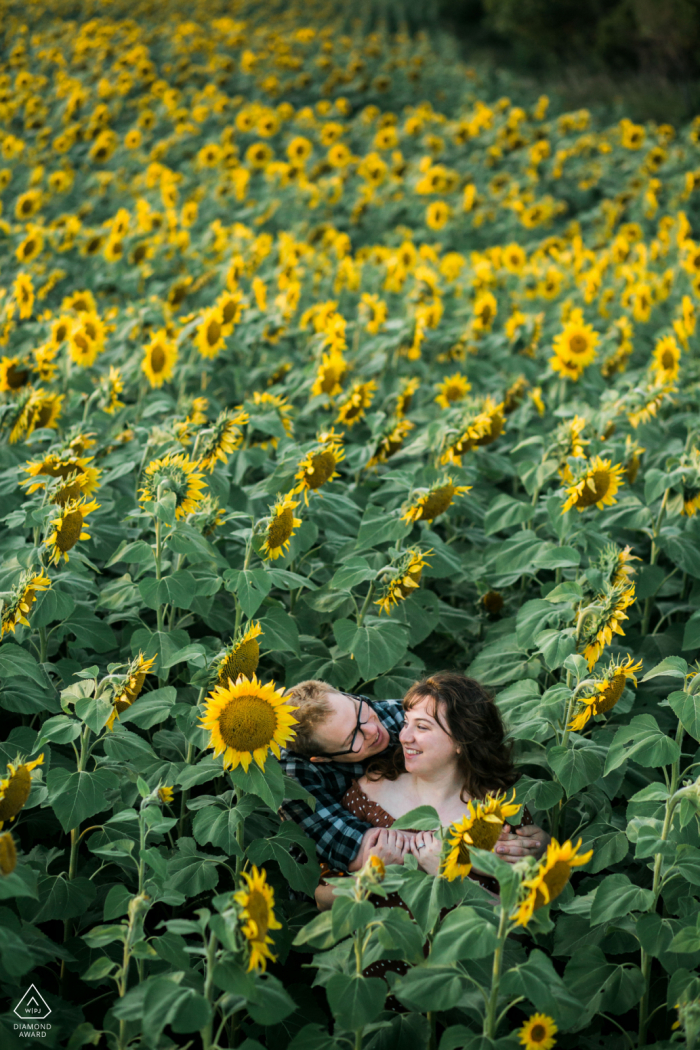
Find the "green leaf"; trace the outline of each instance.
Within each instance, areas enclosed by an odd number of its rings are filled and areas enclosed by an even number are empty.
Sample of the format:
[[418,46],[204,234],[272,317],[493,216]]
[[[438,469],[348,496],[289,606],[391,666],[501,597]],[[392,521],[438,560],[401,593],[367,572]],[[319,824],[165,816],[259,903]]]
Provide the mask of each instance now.
[[195,816],[192,827],[194,837],[199,844],[203,846],[209,844],[224,851],[228,855],[243,857],[243,852],[237,840],[236,833],[242,819],[241,815],[236,808],[230,808],[222,809],[218,806],[209,806],[198,811]]
[[272,588],[272,581],[267,571],[263,569],[250,570],[230,571],[223,574],[227,589],[237,597],[243,611],[248,618],[252,618]]
[[333,902],[331,914],[331,927],[334,938],[340,940],[351,935],[355,931],[368,925],[375,918],[375,909],[371,901],[358,901],[348,897],[337,897]]
[[675,677],[684,679],[688,670],[687,662],[681,658],[676,656],[671,656],[666,658],[645,673],[641,679],[642,683],[648,681],[660,676]]
[[105,769],[99,769],[93,772],[71,772],[61,767],[53,767],[47,776],[48,800],[65,832],[79,826],[85,819],[105,810],[109,805],[105,797],[105,793],[119,787],[119,780],[115,773]]
[[366,581],[375,579],[377,575],[377,570],[371,568],[365,558],[358,555],[347,560],[336,572],[331,580],[331,586],[336,589],[349,591],[353,588]]
[[0,678],[4,679],[14,677],[31,679],[43,688],[50,688],[50,683],[43,669],[38,663],[32,654],[15,643],[6,642],[0,646]]
[[138,585],[139,591],[146,606],[154,610],[164,604],[171,604],[177,608],[188,609],[197,593],[197,581],[193,574],[187,570],[178,570],[174,573],[164,577],[159,580],[154,577],[148,577],[140,581]]
[[261,648],[266,651],[281,652],[291,652],[299,656],[301,655],[297,623],[292,616],[278,606],[273,606],[267,612],[260,622],[264,634],[260,639]]
[[551,670],[555,670],[562,666],[568,656],[574,653],[576,648],[575,630],[571,627],[562,631],[549,629],[538,634],[535,639],[538,650],[543,656],[547,667]]
[[[206,854],[184,852],[173,857],[168,862],[168,877],[167,888],[183,894],[189,898],[214,889],[218,883],[219,877],[216,858]],[[178,844],[181,849],[188,840],[180,838]]]
[[635,926],[635,932],[642,948],[648,954],[657,958],[664,952],[668,951],[673,939],[673,933],[669,922],[656,913],[639,916]]
[[254,1000],[248,1004],[248,1011],[252,1019],[258,1024],[267,1026],[280,1024],[297,1009],[297,1005],[277,978],[270,974],[260,975],[256,975]]
[[634,717],[629,725],[619,728],[609,748],[605,766],[605,775],[615,769],[626,760],[631,759],[644,767],[656,767],[668,765],[678,760],[680,756],[680,746],[661,730],[653,716],[645,713]]
[[329,1004],[334,1017],[341,1028],[353,1031],[371,1023],[382,1009],[387,992],[387,985],[382,979],[337,973],[332,976],[326,985],[326,992]]
[[343,651],[351,653],[357,662],[360,673],[366,681],[392,669],[406,652],[408,639],[406,630],[398,624],[389,620],[380,621],[373,618],[369,623],[360,627],[348,619],[339,619],[332,626],[337,643]]
[[682,646],[681,647],[683,651],[692,650],[700,647],[700,611],[692,614],[685,624]]
[[67,744],[79,737],[81,732],[81,725],[79,721],[65,714],[61,714],[48,719],[44,722],[33,750],[34,754],[47,743]]
[[607,876],[598,886],[592,906],[590,919],[592,927],[627,915],[635,911],[647,911],[652,907],[654,898],[652,891],[633,884],[627,875],[621,873]]
[[61,622],[69,618],[75,607],[75,602],[66,592],[53,587],[41,594],[31,614],[31,622],[33,627],[43,627],[57,621]]
[[171,686],[165,686],[143,694],[119,716],[122,722],[132,722],[141,728],[146,729],[166,720],[177,697],[177,690]]
[[506,494],[500,494],[491,504],[484,518],[484,532],[487,537],[502,530],[531,520],[535,513],[535,509],[530,502],[526,502],[512,498]]
[[552,589],[547,595],[545,601],[552,603],[578,603],[584,595],[580,584],[574,581],[565,581]]
[[465,672],[488,686],[498,686],[523,678],[527,669],[528,659],[517,641],[516,635],[510,634],[494,643],[486,646],[481,650]]
[[429,963],[439,965],[492,956],[498,943],[497,932],[494,924],[470,906],[462,906],[450,912],[442,922],[431,946]]
[[700,554],[695,543],[683,535],[677,536],[669,535],[663,529],[658,540],[660,546],[667,555],[673,565],[680,567],[683,572],[697,579],[700,578]]
[[21,909],[24,919],[34,923],[40,923],[58,919],[76,918],[86,912],[96,895],[96,887],[91,880],[81,877],[69,880],[62,874],[57,876],[44,876],[39,878],[37,887],[39,896],[39,901],[23,901]]
[[464,993],[472,986],[464,974],[450,966],[430,966],[425,965],[412,968],[406,975],[399,978],[392,986],[392,994],[408,1009],[422,1012],[449,1010],[456,1006]]
[[119,562],[123,562],[139,564],[155,564],[155,555],[153,549],[149,544],[142,540],[137,540],[130,543],[123,541],[115,552],[106,563],[107,568]]
[[588,748],[567,748],[557,745],[548,749],[547,756],[550,765],[569,797],[573,796],[584,787],[596,781],[602,773],[602,763],[598,755]]
[[280,764],[272,755],[268,754],[265,761],[265,771],[261,770],[255,761],[250,763],[247,773],[242,766],[229,770],[229,776],[233,784],[246,792],[251,792],[261,798],[275,813],[285,797],[285,789],[283,773]]
[[696,741],[700,741],[700,698],[696,695],[691,695],[683,691],[676,691],[669,695],[668,702],[674,712],[685,729]]
[[441,828],[441,821],[438,813],[432,806],[424,805],[409,811],[401,817],[396,819],[391,826],[394,830],[404,829],[423,830],[435,830]]
[[74,709],[76,714],[95,734],[99,734],[106,724],[114,709],[112,704],[109,700],[87,696],[76,701]]
[[518,644],[524,651],[533,647],[535,643],[535,637],[540,634],[550,621],[558,615],[558,611],[554,608],[551,602],[540,599],[536,599],[525,602],[518,610],[516,621],[516,635]]
[[369,504],[366,508],[360,526],[356,542],[356,549],[368,549],[389,541],[396,540],[408,534],[411,526],[401,521],[399,517],[389,512],[384,508]]

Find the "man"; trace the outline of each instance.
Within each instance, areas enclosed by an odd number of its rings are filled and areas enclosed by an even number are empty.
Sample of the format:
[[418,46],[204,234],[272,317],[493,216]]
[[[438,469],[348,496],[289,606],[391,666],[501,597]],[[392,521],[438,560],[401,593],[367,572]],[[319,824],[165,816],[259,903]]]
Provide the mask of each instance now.
[[[403,725],[404,711],[400,700],[371,701],[365,696],[339,692],[327,683],[317,680],[308,680],[288,689],[286,696],[304,710],[304,718],[297,729],[293,751],[287,750],[283,760],[286,774],[294,778],[316,798],[315,811],[300,800],[286,800],[282,808],[283,815],[299,824],[316,843],[318,855],[336,870],[358,871],[379,841],[391,853],[393,862],[401,862],[403,855],[410,847],[411,834],[375,828],[353,816],[340,801],[353,780],[364,774],[364,762],[398,743],[398,735]],[[514,830],[505,825],[495,851],[511,864],[525,856],[540,857],[549,841],[548,834],[534,824]]]

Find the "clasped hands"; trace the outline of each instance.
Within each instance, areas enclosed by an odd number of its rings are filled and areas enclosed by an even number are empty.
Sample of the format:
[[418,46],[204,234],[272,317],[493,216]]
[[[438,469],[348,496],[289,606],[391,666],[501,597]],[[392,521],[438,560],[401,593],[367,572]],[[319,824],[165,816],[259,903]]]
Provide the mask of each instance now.
[[[442,842],[431,831],[411,832],[382,828],[373,828],[365,833],[361,847],[349,870],[354,871],[359,870],[371,855],[377,856],[386,864],[402,864],[406,854],[411,853],[417,858],[419,868],[434,876],[438,873]],[[493,852],[512,865],[525,856],[541,857],[551,837],[535,825],[513,828],[506,823]]]

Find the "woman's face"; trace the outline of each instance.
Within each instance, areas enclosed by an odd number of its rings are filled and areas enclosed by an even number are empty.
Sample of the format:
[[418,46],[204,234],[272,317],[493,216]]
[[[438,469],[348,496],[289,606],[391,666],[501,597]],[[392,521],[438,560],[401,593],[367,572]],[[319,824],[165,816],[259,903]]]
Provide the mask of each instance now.
[[[424,776],[432,774],[456,763],[457,746],[452,738],[442,727],[434,716],[435,702],[432,697],[426,696],[417,701],[411,709],[404,712],[404,726],[399,734],[399,738],[403,751],[406,771]],[[441,701],[438,710],[444,725],[445,721],[445,706]]]

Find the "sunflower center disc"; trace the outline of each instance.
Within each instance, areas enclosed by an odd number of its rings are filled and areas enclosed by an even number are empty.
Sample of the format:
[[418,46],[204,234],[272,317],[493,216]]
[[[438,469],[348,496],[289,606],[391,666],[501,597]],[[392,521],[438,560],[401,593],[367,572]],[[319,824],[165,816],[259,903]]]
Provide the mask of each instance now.
[[226,745],[235,750],[252,752],[259,748],[269,746],[277,726],[277,718],[273,707],[265,699],[255,696],[242,696],[230,701],[219,716],[219,726],[222,738]]
[[491,851],[499,838],[502,826],[500,823],[493,823],[481,820],[476,820],[472,825],[470,829],[470,833],[475,848]]
[[454,489],[452,485],[446,485],[429,494],[424,503],[422,516],[423,520],[432,520],[444,512],[451,505],[454,493]]
[[334,471],[336,463],[333,453],[325,451],[313,455],[311,461],[312,473],[307,473],[306,481],[309,487],[315,490],[326,483]]
[[588,348],[588,342],[585,336],[577,333],[570,338],[569,345],[571,352],[575,354],[584,354]]
[[625,687],[626,678],[624,674],[615,674],[605,691],[601,693],[599,698],[595,706],[595,713],[601,713],[606,712],[613,708],[620,698]]
[[570,865],[564,861],[560,860],[555,862],[551,869],[544,874],[543,879],[549,889],[550,901],[555,899],[561,893],[568,882],[570,874]]
[[63,519],[59,533],[56,540],[56,544],[61,552],[66,552],[72,549],[79,539],[83,524],[83,517],[81,511],[76,509],[67,513]]
[[264,895],[258,890],[252,890],[247,901],[246,908],[251,918],[255,922],[257,929],[257,935],[256,940],[264,940],[268,930],[269,920],[269,910],[267,901]]
[[291,536],[293,529],[293,508],[287,507],[278,514],[273,520],[270,525],[268,535],[268,544],[271,549],[275,549],[281,547]]
[[158,345],[153,348],[151,356],[151,365],[154,372],[158,373],[162,371],[164,367],[166,359],[165,354],[161,346]]

